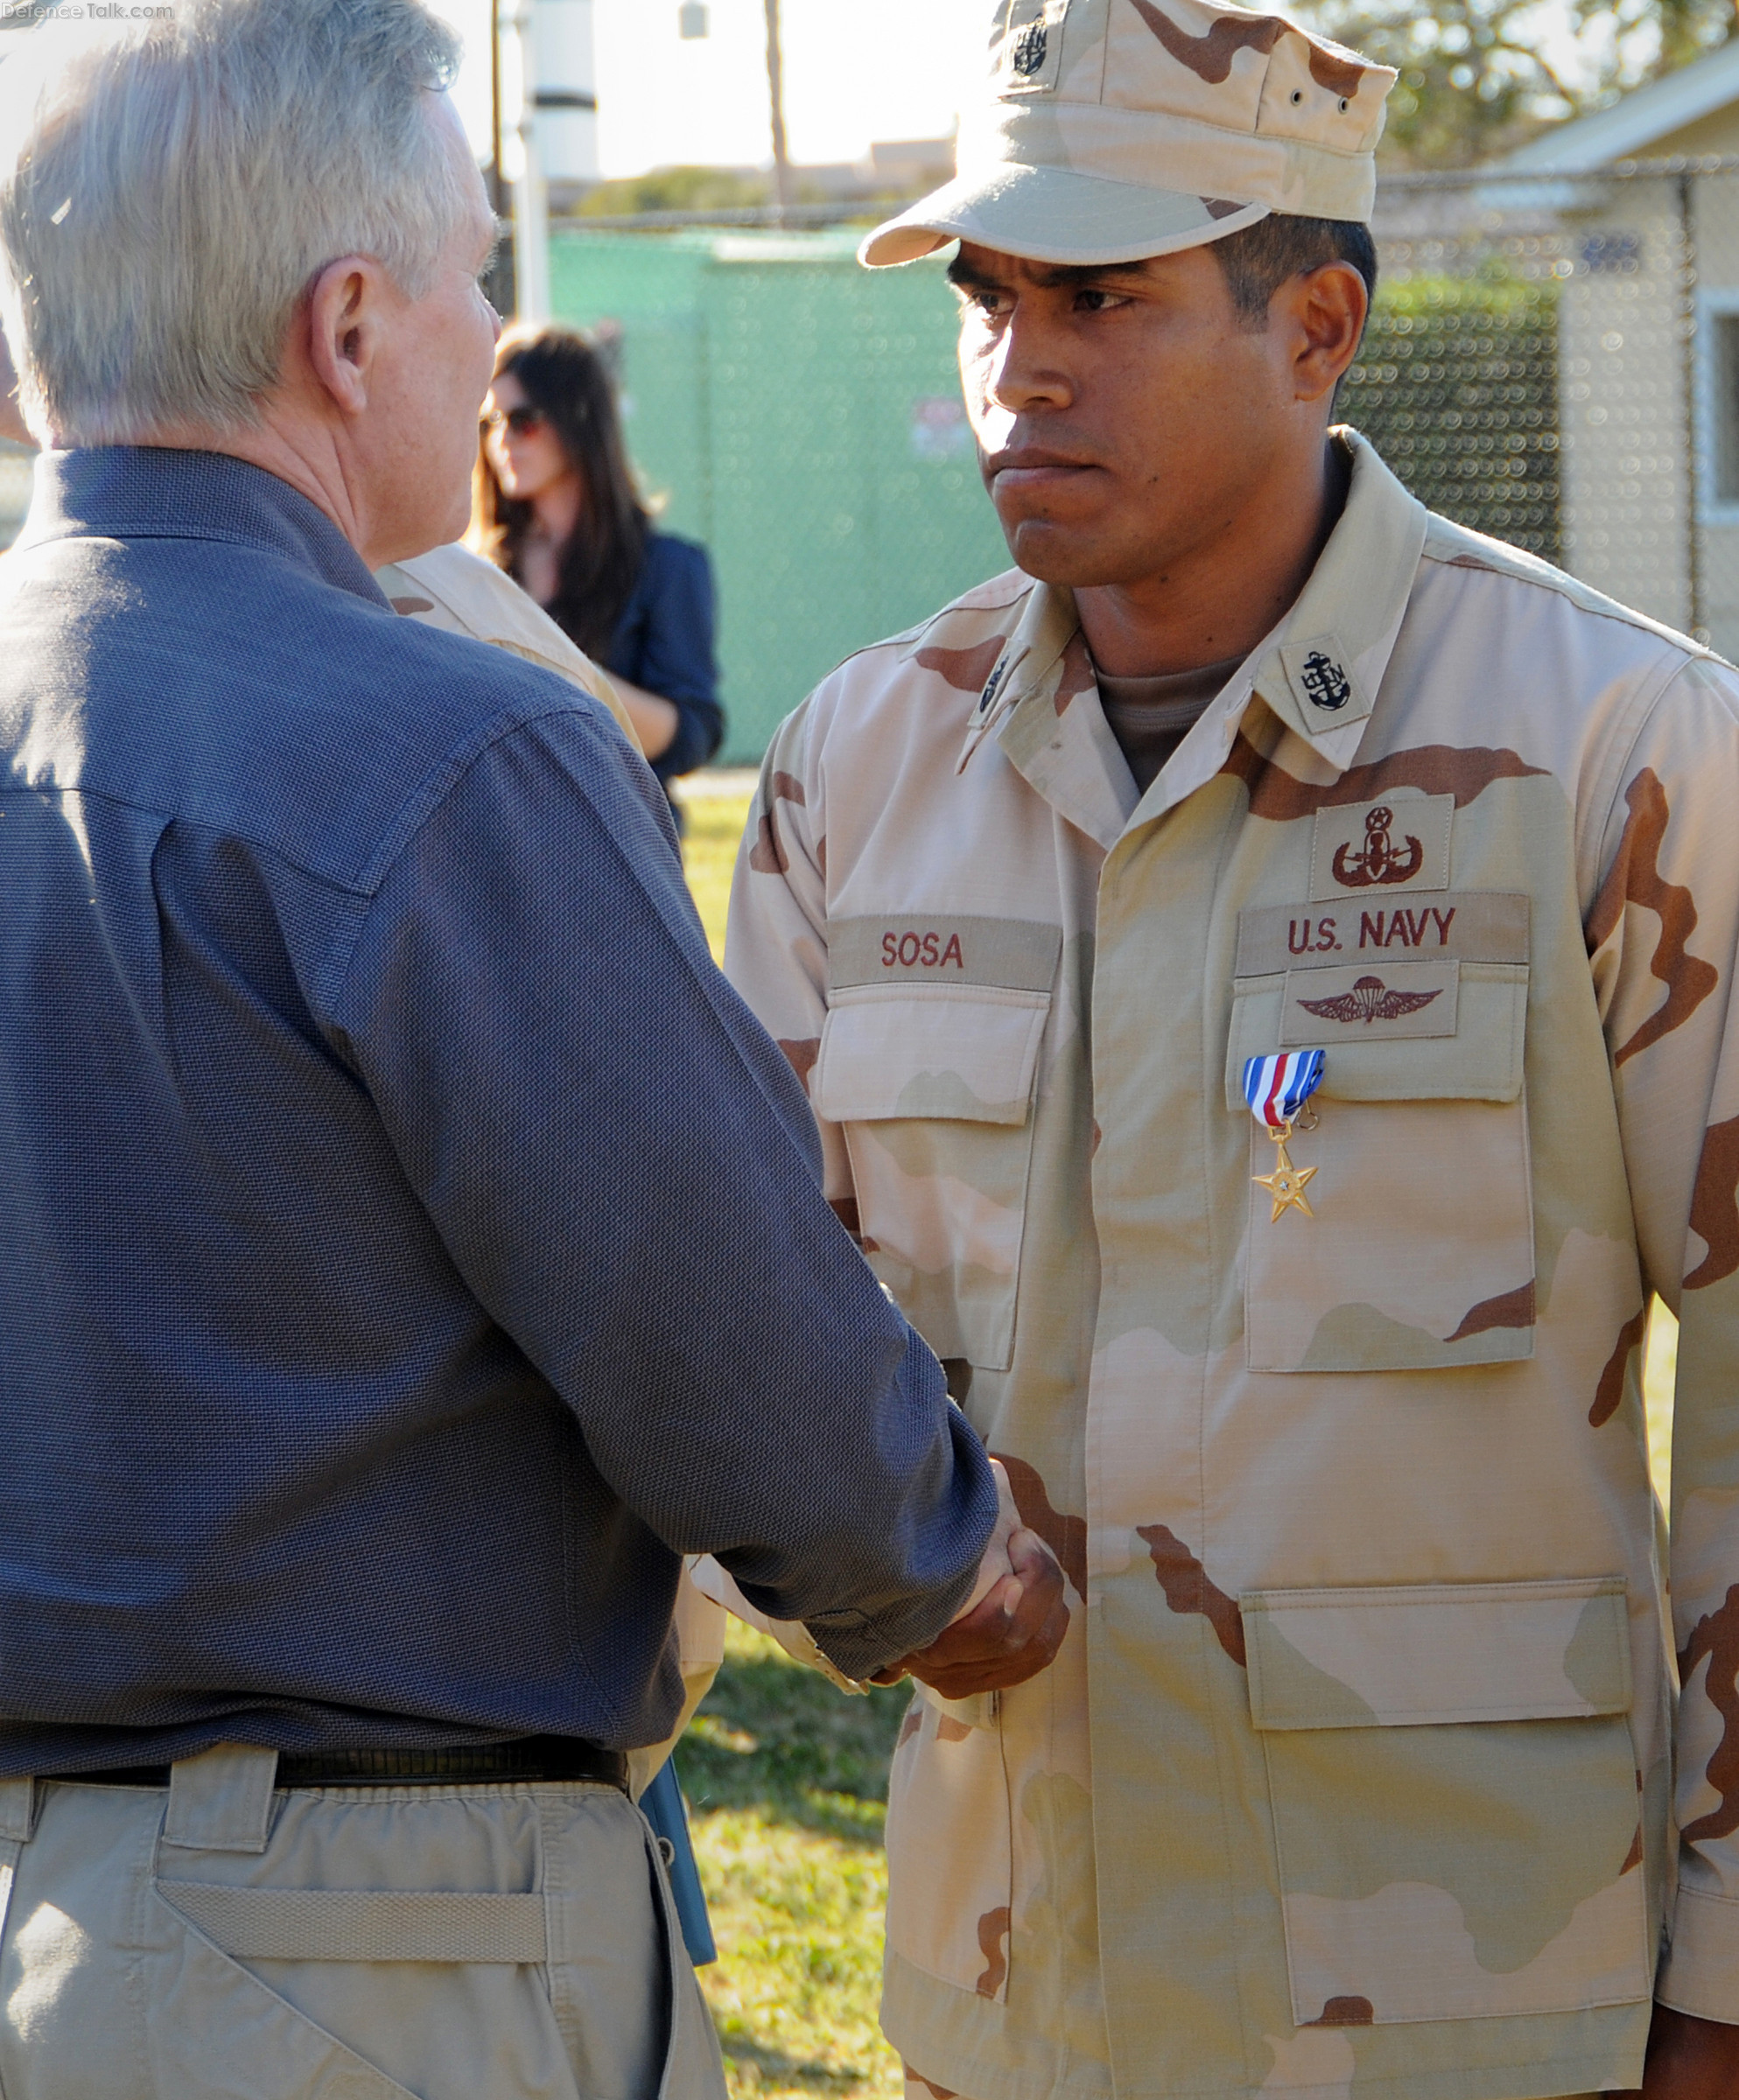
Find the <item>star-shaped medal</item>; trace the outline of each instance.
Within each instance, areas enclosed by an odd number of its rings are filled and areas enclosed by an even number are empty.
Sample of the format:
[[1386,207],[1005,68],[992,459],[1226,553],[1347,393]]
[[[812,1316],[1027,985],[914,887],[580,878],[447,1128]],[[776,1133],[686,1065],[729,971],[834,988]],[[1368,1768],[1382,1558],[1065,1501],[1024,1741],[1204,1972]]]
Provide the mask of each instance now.
[[1300,1168],[1292,1164],[1287,1148],[1287,1132],[1276,1137],[1276,1161],[1273,1174],[1253,1177],[1252,1180],[1269,1192],[1273,1200],[1272,1222],[1278,1222],[1287,1210],[1295,1208],[1314,1219],[1314,1213],[1303,1190],[1318,1170],[1313,1166]]

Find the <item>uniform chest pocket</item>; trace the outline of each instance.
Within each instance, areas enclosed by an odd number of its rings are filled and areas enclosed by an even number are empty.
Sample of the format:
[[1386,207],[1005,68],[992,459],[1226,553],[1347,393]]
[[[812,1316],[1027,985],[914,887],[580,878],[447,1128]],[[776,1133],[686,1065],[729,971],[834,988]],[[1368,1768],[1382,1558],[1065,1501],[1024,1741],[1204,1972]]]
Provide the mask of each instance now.
[[849,1152],[865,1251],[877,1274],[936,1354],[1004,1370],[1012,1361],[1017,1282],[1033,1145],[1033,1102],[1051,992],[1013,987],[894,984],[836,988],[824,1028],[811,1092],[818,1114],[842,1126]]
[[[1414,950],[1361,958],[1351,924],[1326,934],[1300,912],[1244,914],[1225,1076],[1227,1105],[1249,1131],[1250,1183],[1245,1270],[1246,1361],[1252,1371],[1341,1373],[1435,1368],[1518,1361],[1532,1355],[1535,1307],[1532,1217],[1524,1067],[1528,982],[1526,897],[1441,895],[1429,913],[1412,911],[1424,937]],[[1315,1130],[1297,1134],[1289,1149],[1294,1166],[1316,1168],[1306,1191],[1313,1214],[1273,1214],[1272,1196],[1252,1177],[1273,1172],[1273,1147],[1245,1106],[1240,1081],[1246,1059],[1307,1045],[1326,1052]]]

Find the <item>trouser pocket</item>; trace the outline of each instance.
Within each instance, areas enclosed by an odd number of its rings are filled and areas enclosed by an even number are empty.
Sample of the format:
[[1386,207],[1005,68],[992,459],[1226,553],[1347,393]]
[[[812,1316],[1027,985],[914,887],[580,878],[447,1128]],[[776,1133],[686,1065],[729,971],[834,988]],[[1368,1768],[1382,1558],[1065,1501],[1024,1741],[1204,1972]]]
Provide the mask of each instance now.
[[292,1791],[278,1795],[263,1851],[163,1843],[151,1889],[161,1922],[161,1955],[150,1971],[155,2090],[165,2100],[275,2100],[342,2094],[346,2100],[476,2100],[480,2094],[535,2092],[564,2100],[683,2100],[710,2089],[691,2077],[679,2095],[670,2081],[679,2042],[693,2055],[692,2023],[669,1940],[662,1875],[643,1817],[614,1788],[568,1784]]

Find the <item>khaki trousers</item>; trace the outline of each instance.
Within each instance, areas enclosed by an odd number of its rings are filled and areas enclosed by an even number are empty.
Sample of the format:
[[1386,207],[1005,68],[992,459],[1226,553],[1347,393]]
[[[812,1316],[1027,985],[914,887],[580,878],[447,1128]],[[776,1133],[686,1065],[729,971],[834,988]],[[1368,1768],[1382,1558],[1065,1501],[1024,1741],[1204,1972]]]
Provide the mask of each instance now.
[[605,1785],[523,1783],[275,1790],[275,1754],[222,1745],[174,1767],[167,1790],[30,1780],[0,1782],[0,2095],[6,2100],[725,2100],[719,2048],[681,1939],[651,1832],[624,1795]]

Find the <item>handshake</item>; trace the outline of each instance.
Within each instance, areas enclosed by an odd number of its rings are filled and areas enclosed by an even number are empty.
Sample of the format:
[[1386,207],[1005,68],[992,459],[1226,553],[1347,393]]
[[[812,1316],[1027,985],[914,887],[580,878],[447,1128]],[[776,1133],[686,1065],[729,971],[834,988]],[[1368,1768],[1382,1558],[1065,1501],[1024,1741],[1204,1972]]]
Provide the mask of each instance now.
[[1067,1631],[1069,1617],[1059,1563],[1038,1535],[1021,1524],[1005,1467],[992,1459],[999,1498],[998,1517],[972,1592],[962,1611],[929,1647],[908,1655],[877,1675],[876,1683],[889,1685],[908,1674],[950,1700],[1016,1686],[1039,1673],[1053,1660]]

